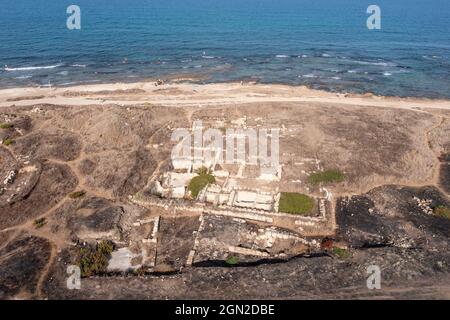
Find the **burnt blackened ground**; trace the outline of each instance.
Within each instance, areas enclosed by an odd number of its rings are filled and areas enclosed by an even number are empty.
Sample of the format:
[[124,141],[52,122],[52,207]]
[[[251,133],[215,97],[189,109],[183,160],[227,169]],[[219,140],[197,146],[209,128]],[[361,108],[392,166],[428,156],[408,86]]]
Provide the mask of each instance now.
[[184,265],[185,265],[190,251],[194,245],[195,231],[197,231],[200,224],[198,216],[194,216],[192,217],[166,218],[162,218],[160,224],[158,250],[156,262],[156,270],[163,272],[177,271]]
[[442,205],[449,206],[448,200],[434,187],[417,188],[390,186],[384,186],[371,190],[368,194],[337,200],[336,216],[338,227],[338,239],[347,242],[351,247],[358,248],[380,246],[395,246],[403,248],[444,248],[449,244],[450,234],[450,220],[433,215],[425,214],[418,205],[415,197],[421,199],[432,200],[430,206],[432,208]]
[[42,165],[42,171],[36,184],[33,188],[32,192],[20,201],[0,204],[0,228],[5,228],[17,225],[42,214],[54,206],[76,187],[77,180],[67,165],[56,164],[45,161]]
[[50,257],[51,247],[50,243],[45,239],[24,234],[12,240],[4,247],[0,251],[0,299],[11,297],[19,293],[26,297],[34,295],[37,288],[38,281],[41,273],[47,264]]
[[68,220],[67,229],[76,231],[82,228],[85,228],[94,231],[103,232],[115,229],[119,223],[123,210],[120,206],[113,206],[110,201],[102,198],[92,197],[82,201],[75,209],[80,211],[84,210],[89,212],[88,213],[75,216],[71,216]]
[[[168,276],[143,276],[99,277],[82,279],[81,290],[68,290],[65,286],[65,264],[59,262],[52,270],[53,277],[46,283],[45,291],[50,299],[89,299],[93,298],[148,299],[272,299],[369,298],[373,297],[394,298],[448,298],[443,291],[450,288],[450,279],[448,275],[448,259],[444,261],[441,254],[437,252],[415,251],[392,247],[381,247],[353,252],[352,258],[342,260],[331,256],[325,256],[312,258],[300,257],[282,263],[258,265],[250,267],[235,267],[231,268],[219,267],[200,267],[185,269],[183,272]],[[367,267],[374,264],[381,268],[382,286],[381,290],[367,290]],[[67,254],[65,258],[70,259],[71,254]]]
[[[52,269],[55,276],[46,283],[46,293],[49,298],[69,298],[176,299],[315,299],[388,298],[392,299],[429,298],[450,298],[450,254],[447,249],[449,244],[450,220],[426,214],[418,207],[414,197],[431,200],[431,206],[448,205],[448,201],[435,187],[415,188],[392,186],[382,186],[362,195],[339,200],[337,204],[337,219],[338,227],[335,239],[348,246],[349,256],[339,257],[331,253],[322,255],[296,257],[283,262],[256,264],[252,266],[223,267],[217,266],[186,268],[173,275],[132,277],[102,277],[83,279],[81,291],[70,291],[65,288],[64,263],[70,264],[70,255],[53,265]],[[367,290],[367,267],[377,265],[381,271],[381,290]]]

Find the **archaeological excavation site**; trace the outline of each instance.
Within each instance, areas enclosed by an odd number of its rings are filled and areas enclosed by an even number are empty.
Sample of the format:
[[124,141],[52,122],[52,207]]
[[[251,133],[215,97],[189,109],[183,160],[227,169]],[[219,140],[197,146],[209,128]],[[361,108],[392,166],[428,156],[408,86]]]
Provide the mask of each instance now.
[[[315,92],[283,86],[267,88],[261,85],[227,84],[226,89],[209,85],[165,84],[125,85],[114,90],[48,89],[46,99],[35,93],[4,91],[0,103],[0,299],[332,299],[388,297],[393,298],[448,298],[450,290],[450,111],[444,102],[430,105],[428,100],[404,100],[372,96],[340,95],[331,104],[327,95],[309,99]],[[383,287],[379,290],[370,290],[366,284],[368,267],[375,265],[381,270]],[[75,270],[79,271],[81,286],[74,289],[68,284]]]

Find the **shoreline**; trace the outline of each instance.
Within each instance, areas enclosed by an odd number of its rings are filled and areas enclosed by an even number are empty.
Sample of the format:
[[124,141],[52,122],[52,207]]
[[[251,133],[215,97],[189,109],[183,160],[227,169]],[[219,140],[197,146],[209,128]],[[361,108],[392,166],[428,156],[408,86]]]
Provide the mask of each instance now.
[[282,84],[264,84],[249,82],[232,82],[200,84],[183,79],[173,79],[166,83],[156,86],[154,81],[99,83],[84,84],[64,87],[21,87],[0,89],[0,107],[7,107],[30,106],[38,104],[49,104],[71,106],[114,104],[125,106],[148,104],[161,105],[173,105],[190,107],[197,106],[211,106],[218,105],[272,102],[292,102],[342,104],[360,106],[387,107],[407,109],[443,109],[450,110],[450,99],[443,99],[408,97],[378,96],[371,93],[360,94],[350,93],[338,93],[322,90],[312,89],[305,86],[298,86]]

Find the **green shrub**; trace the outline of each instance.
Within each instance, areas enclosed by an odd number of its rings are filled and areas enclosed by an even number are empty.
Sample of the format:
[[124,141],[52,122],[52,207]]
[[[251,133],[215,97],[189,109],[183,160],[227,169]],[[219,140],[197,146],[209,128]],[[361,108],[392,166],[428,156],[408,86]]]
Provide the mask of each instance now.
[[207,168],[204,166],[200,168],[196,171],[198,175],[206,175],[211,173],[211,171]]
[[336,247],[334,247],[333,250],[333,254],[340,258],[341,259],[345,259],[351,256],[348,250],[342,248]]
[[13,127],[13,124],[9,123],[2,123],[1,125],[0,123],[0,128],[3,129],[9,129]]
[[211,184],[215,182],[215,180],[214,176],[210,174],[210,171],[205,167],[201,167],[197,172],[199,175],[191,179],[189,183],[188,188],[194,198],[196,198],[201,190],[209,184]]
[[81,272],[81,276],[87,277],[103,273],[107,271],[108,262],[114,249],[114,245],[109,241],[100,241],[95,248],[91,247],[86,247],[80,248],[78,258],[78,262]]
[[227,265],[235,265],[239,264],[239,258],[235,256],[231,256],[230,257],[229,256],[225,262]]
[[296,193],[282,192],[280,197],[279,206],[279,212],[295,214],[303,214],[308,213],[312,211],[314,207],[314,200],[310,197],[304,194]]
[[344,174],[339,170],[335,169],[331,169],[329,170],[313,173],[308,177],[308,182],[315,185],[315,184],[324,183],[342,182],[344,179]]
[[69,197],[73,199],[79,198],[84,196],[87,193],[83,190],[79,191],[73,192],[69,194]]
[[36,229],[38,229],[44,226],[47,222],[46,223],[46,218],[44,217],[40,218],[39,218],[35,220],[34,219],[33,225],[34,225]]
[[435,213],[435,215],[445,218],[450,219],[450,208],[440,205],[442,206],[437,206],[434,211]]
[[12,139],[8,138],[4,140],[3,141],[3,145],[4,145],[8,146],[13,144],[14,142]]

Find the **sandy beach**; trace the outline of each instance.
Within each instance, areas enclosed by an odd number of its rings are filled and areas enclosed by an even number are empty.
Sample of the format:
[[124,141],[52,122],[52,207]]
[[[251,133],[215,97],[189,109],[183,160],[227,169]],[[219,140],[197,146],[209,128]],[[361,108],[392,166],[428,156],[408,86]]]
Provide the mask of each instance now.
[[267,85],[263,84],[243,83],[198,84],[188,83],[169,83],[156,86],[154,82],[139,82],[135,83],[93,84],[68,87],[38,88],[33,87],[4,89],[0,90],[0,107],[17,106],[27,106],[37,104],[47,104],[73,106],[111,104],[116,104],[126,106],[143,104],[173,106],[183,107],[184,106],[197,107],[220,105],[272,102],[296,102],[315,103],[338,104],[408,109],[450,109],[450,101],[446,100],[414,98],[405,98],[376,96],[370,93],[364,95],[336,93],[310,89],[304,86],[276,85],[278,84]]

